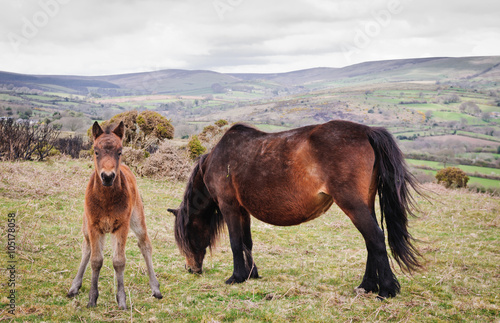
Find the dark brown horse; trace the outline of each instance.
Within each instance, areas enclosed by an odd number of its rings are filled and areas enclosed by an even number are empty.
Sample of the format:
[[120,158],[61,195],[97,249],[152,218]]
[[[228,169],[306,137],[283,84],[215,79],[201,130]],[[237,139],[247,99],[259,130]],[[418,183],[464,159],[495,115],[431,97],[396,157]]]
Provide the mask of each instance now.
[[96,121],[92,129],[94,140],[94,160],[95,170],[92,174],[86,190],[82,231],[84,236],[81,264],[67,296],[72,297],[77,294],[82,284],[82,278],[90,259],[92,271],[91,284],[88,307],[95,307],[98,296],[98,280],[103,261],[103,251],[106,233],[111,233],[114,251],[113,258],[113,265],[117,282],[117,291],[116,298],[120,309],[126,309],[126,296],[124,287],[125,249],[129,228],[134,232],[138,239],[138,245],[145,260],[149,277],[149,282],[154,297],[161,299],[162,297],[152,263],[152,247],[147,232],[143,206],[134,175],[127,166],[121,164],[122,141],[125,132],[123,121],[113,130],[108,129],[104,132]]
[[252,243],[250,225],[250,214],[260,220],[270,224],[282,226],[296,225],[317,218],[335,203],[344,211],[365,239],[368,254],[365,275],[359,287],[368,292],[378,292],[380,298],[393,297],[399,292],[400,286],[390,267],[383,232],[377,222],[374,205],[378,191],[381,211],[381,226],[385,217],[389,245],[394,258],[403,269],[410,270],[419,267],[417,250],[413,247],[411,235],[407,232],[407,217],[411,214],[412,200],[409,189],[417,187],[415,180],[408,171],[401,152],[391,134],[383,128],[374,128],[346,121],[332,121],[324,124],[308,126],[284,132],[268,134],[242,124],[231,127],[209,154],[202,156],[191,174],[180,209],[168,210],[176,215],[175,226],[175,235],[178,246],[186,258],[186,266],[192,272],[201,273],[206,248],[213,246],[224,223],[227,224],[234,263],[234,273],[225,283],[240,283],[249,278],[258,278],[258,271],[252,257]]

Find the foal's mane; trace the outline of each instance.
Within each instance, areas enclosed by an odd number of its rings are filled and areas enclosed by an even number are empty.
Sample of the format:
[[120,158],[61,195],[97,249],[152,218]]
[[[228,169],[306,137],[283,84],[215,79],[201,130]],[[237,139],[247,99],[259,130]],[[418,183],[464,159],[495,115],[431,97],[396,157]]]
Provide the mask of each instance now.
[[107,134],[111,134],[114,129],[119,125],[115,123],[112,124],[106,125],[104,129],[103,130],[104,133]]

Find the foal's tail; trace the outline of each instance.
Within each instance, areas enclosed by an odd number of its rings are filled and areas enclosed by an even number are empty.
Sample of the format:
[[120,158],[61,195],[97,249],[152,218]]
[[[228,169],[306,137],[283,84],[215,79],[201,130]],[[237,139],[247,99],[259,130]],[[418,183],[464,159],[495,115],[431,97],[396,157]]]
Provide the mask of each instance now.
[[393,137],[385,128],[379,128],[375,127],[370,129],[368,134],[370,142],[376,154],[376,166],[378,169],[378,190],[381,214],[381,224],[382,228],[385,216],[388,235],[388,242],[394,258],[400,267],[408,272],[414,270],[420,266],[418,259],[421,256],[412,243],[413,238],[408,231],[408,215],[414,215],[412,211],[415,207],[414,200],[411,194],[411,189],[421,195],[419,186],[415,178],[409,171],[404,159],[403,155]]

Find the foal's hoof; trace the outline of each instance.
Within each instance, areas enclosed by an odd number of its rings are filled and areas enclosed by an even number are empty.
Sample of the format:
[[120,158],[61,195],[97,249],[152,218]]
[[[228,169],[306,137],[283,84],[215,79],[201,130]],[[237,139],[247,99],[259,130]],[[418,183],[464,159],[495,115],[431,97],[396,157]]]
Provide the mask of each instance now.
[[96,307],[96,303],[92,303],[90,301],[87,305],[87,308],[91,308]]
[[68,292],[66,296],[69,298],[72,298],[76,296],[78,293],[79,292],[75,292],[69,291]]

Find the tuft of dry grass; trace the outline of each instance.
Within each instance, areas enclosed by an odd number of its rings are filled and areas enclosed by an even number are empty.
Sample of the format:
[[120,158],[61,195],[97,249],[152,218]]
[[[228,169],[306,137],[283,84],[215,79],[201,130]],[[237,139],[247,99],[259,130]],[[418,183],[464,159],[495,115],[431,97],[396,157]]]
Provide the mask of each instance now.
[[49,196],[55,196],[62,193],[68,194],[73,197],[78,195],[85,191],[86,185],[92,171],[93,165],[91,161],[85,163],[77,162],[71,162],[72,159],[62,158],[60,159],[54,159],[45,163],[39,163],[31,161],[21,161],[6,163],[0,163],[0,191],[3,196],[13,198],[37,198]]
[[[88,161],[56,161],[52,163],[0,163],[0,231],[2,245],[6,245],[7,214],[15,211],[18,228],[17,243],[16,316],[6,313],[8,300],[4,294],[0,295],[0,320],[85,322],[96,321],[172,321],[237,322],[256,321],[287,322],[292,321],[333,322],[370,321],[420,322],[433,321],[497,322],[500,315],[500,276],[498,270],[500,263],[500,198],[461,190],[449,190],[439,185],[432,184],[425,187],[434,192],[431,202],[416,198],[421,211],[416,218],[410,218],[410,232],[421,241],[417,245],[425,258],[425,269],[412,275],[403,274],[399,269],[395,270],[402,287],[401,293],[395,298],[380,302],[371,294],[358,294],[353,290],[361,282],[366,259],[366,249],[360,234],[345,215],[335,205],[325,215],[303,225],[291,227],[276,227],[254,220],[252,226],[255,260],[262,278],[231,286],[223,284],[232,273],[232,255],[227,234],[220,239],[219,247],[206,256],[203,275],[191,275],[183,269],[184,260],[177,249],[173,232],[173,218],[165,209],[179,206],[184,190],[184,182],[138,178],[138,185],[144,201],[148,230],[153,246],[153,260],[164,298],[158,301],[151,296],[143,259],[136,245],[136,238],[130,233],[126,249],[127,261],[125,275],[128,311],[119,311],[115,299],[112,251],[108,243],[104,253],[104,263],[99,284],[100,294],[96,308],[86,309],[90,280],[90,268],[85,275],[81,292],[72,300],[65,296],[75,274],[81,255],[81,225],[85,184],[91,171]],[[7,276],[3,271],[0,280],[1,290],[6,290]],[[6,268],[6,253],[0,256],[0,268]]]
[[138,171],[140,175],[156,179],[162,179],[178,181],[182,181],[187,180],[191,172],[192,164],[186,153],[168,141],[164,141],[160,146],[157,152],[156,152],[146,159]]

